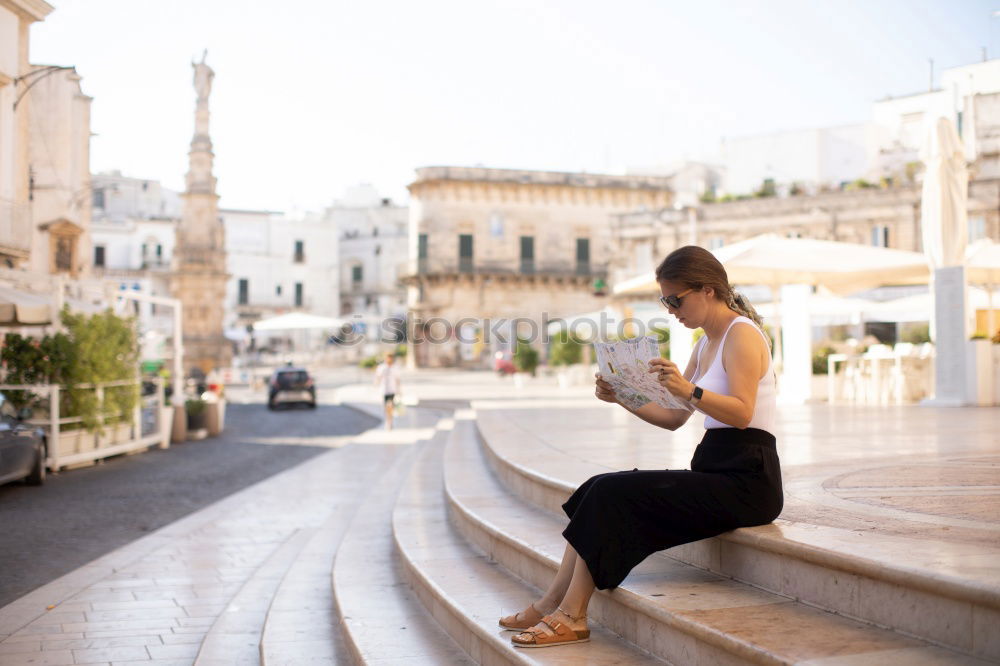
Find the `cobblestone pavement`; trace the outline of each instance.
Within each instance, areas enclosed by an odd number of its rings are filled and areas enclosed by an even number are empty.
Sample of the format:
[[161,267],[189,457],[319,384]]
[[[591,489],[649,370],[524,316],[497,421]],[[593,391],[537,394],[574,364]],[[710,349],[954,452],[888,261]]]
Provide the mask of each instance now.
[[0,606],[96,558],[233,493],[313,457],[376,425],[379,420],[349,408],[322,404],[315,410],[291,407],[270,413],[262,403],[228,404],[225,431],[221,437],[177,444],[166,450],[153,449],[143,454],[117,457],[91,467],[69,470],[50,476],[42,488],[9,483],[0,487]]

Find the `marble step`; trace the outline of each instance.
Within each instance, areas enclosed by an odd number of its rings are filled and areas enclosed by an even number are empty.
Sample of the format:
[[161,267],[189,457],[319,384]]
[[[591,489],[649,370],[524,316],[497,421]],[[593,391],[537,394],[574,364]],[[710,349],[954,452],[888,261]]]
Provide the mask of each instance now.
[[443,489],[442,458],[443,448],[449,433],[440,431],[427,443],[402,486],[393,513],[393,534],[405,576],[423,605],[423,613],[433,617],[477,664],[560,664],[585,666],[590,664],[642,666],[664,663],[641,651],[600,626],[593,626],[591,643],[543,649],[516,649],[510,643],[511,633],[501,630],[497,623],[499,617],[517,610],[538,592],[474,550],[451,526],[447,517]]
[[401,454],[401,447],[394,445],[352,444],[342,449],[343,459],[329,478],[329,492],[322,500],[329,502],[330,510],[326,519],[315,531],[288,568],[270,602],[259,646],[261,666],[296,666],[300,664],[325,664],[329,666],[352,663],[333,601],[331,578],[334,559],[354,517],[367,498],[372,487]]
[[357,664],[446,664],[460,666],[474,663],[426,612],[404,581],[392,534],[392,514],[401,483],[408,473],[421,445],[410,445],[380,480],[357,513],[337,552],[332,575],[334,597],[347,647]]
[[[893,660],[926,663],[981,664],[981,660],[890,631],[818,609],[783,596],[690,565],[660,554],[654,554],[633,571],[622,586],[612,593],[598,592],[591,602],[590,616],[643,648],[671,662],[687,664],[752,663],[811,663],[815,660],[832,660],[838,664],[889,663]],[[489,467],[474,422],[458,420],[445,452],[445,483],[452,519],[461,533],[498,563],[538,588],[547,584],[558,567],[565,543],[560,534],[567,521],[511,494]]]
[[299,553],[312,536],[314,530],[298,529],[280,545],[242,586],[213,624],[203,639],[193,666],[257,666],[260,662],[260,641],[268,609],[272,599],[281,581]]
[[[734,530],[722,535],[665,551],[670,557],[843,616],[868,622],[975,656],[1000,661],[1000,594],[1000,587],[984,575],[994,567],[995,550],[964,545],[960,562],[922,551],[927,542],[917,539],[781,520],[772,525]],[[560,506],[580,483],[593,474],[610,471],[592,463],[576,460],[527,436],[502,410],[479,412],[477,421],[487,460],[502,483],[517,496],[556,515],[563,516]],[[983,578],[967,575],[969,571],[984,573]]]

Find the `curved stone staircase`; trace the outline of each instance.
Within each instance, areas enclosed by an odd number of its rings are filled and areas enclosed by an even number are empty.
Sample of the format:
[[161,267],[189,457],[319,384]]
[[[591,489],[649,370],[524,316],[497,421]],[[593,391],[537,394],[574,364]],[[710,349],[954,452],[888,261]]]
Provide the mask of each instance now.
[[[954,566],[917,566],[905,556],[906,538],[886,535],[864,537],[848,529],[783,519],[770,526],[740,530],[651,556],[633,571],[618,590],[596,592],[590,607],[591,643],[540,650],[515,650],[496,619],[526,606],[552,578],[563,552],[561,503],[584,478],[607,469],[563,451],[544,447],[514,413],[500,406],[482,409],[411,409],[407,420],[420,428],[420,440],[406,444],[358,440],[337,453],[338,459],[327,462],[331,505],[309,524],[290,523],[224,605],[204,627],[200,643],[177,647],[181,662],[207,666],[239,664],[274,666],[309,664],[755,664],[865,665],[898,664],[980,664],[1000,661],[1000,585],[954,573]],[[18,664],[17,655],[0,652],[0,663]],[[994,550],[968,550],[970,558],[991,556]]]

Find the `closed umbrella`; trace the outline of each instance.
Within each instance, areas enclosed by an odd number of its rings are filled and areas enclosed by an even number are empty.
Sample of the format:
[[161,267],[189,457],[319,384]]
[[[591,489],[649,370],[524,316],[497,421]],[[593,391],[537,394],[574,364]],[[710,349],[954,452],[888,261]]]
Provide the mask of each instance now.
[[951,121],[942,117],[932,127],[921,152],[921,158],[925,164],[921,204],[921,226],[924,251],[931,268],[962,265],[967,242],[967,202],[968,178],[963,145]]
[[924,250],[929,266],[933,269],[934,315],[931,321],[931,334],[936,349],[934,398],[928,404],[943,406],[958,406],[966,403],[966,375],[970,370],[967,366],[965,350],[967,333],[967,301],[966,276],[962,267],[967,243],[967,201],[968,177],[962,143],[950,120],[940,117],[930,128],[920,154],[925,167],[921,204],[921,227]]

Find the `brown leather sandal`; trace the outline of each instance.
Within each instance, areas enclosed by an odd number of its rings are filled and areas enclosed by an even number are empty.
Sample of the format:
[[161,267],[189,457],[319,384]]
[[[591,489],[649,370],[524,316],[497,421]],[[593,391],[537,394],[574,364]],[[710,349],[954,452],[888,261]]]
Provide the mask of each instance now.
[[499,620],[499,626],[508,630],[512,630],[523,631],[532,627],[540,622],[544,615],[536,610],[533,604],[529,604],[528,608],[512,615],[504,617]]
[[[512,643],[515,647],[530,648],[537,648],[548,647],[573,643],[581,643],[590,641],[590,629],[574,630],[551,616],[544,616],[539,623],[548,627],[552,633],[547,633],[544,628],[534,627],[512,637]],[[575,618],[566,614],[574,620],[585,618],[586,616]]]

